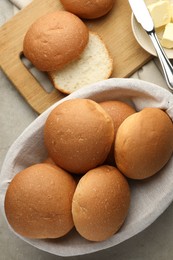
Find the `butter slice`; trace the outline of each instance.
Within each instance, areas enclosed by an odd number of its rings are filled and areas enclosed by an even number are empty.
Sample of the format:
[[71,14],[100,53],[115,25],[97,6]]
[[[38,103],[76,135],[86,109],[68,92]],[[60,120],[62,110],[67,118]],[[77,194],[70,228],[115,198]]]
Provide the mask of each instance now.
[[165,27],[164,34],[163,32],[163,37],[161,41],[161,45],[166,48],[173,48],[173,23],[168,23]]
[[155,28],[157,28],[163,26],[167,24],[171,21],[171,10],[169,1],[159,1],[150,5],[148,5],[148,9],[150,13],[154,23]]

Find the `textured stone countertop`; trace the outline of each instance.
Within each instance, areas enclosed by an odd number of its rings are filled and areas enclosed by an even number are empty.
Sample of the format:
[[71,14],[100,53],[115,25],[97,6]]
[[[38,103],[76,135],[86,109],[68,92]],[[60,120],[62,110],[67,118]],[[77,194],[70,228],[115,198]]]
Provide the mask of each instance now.
[[[92,259],[107,259],[111,260],[115,259],[120,260],[169,260],[173,259],[173,203],[154,223],[141,233],[113,248],[89,255],[84,256],[72,257],[69,259],[85,259],[83,260]],[[15,89],[6,77],[0,69],[0,121],[1,125],[0,130],[0,169],[8,149],[13,142],[19,135],[37,116],[37,115],[29,106]],[[48,254],[33,247],[16,237],[9,229],[0,210],[0,260],[48,260],[63,259],[63,258]],[[149,63],[133,75],[133,77],[141,78],[148,81],[158,84],[166,88],[166,84],[157,65],[157,59],[154,59]],[[13,15],[13,6],[6,0],[0,0],[0,26]]]

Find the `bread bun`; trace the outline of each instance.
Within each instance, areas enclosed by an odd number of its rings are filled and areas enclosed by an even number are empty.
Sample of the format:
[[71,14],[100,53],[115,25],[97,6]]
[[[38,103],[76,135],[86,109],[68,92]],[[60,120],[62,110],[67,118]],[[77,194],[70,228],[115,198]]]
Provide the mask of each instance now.
[[115,141],[115,159],[117,167],[128,177],[134,179],[144,179],[153,175],[156,173],[167,163],[171,156],[173,151],[173,125],[171,120],[165,112],[158,108],[145,108],[139,112],[132,115],[125,119],[118,129]]
[[[120,101],[116,101],[112,100],[113,101],[106,101],[98,103],[102,106],[102,107],[111,117],[113,121],[114,125],[115,138],[116,138],[116,134],[118,129],[121,124],[127,117],[136,112],[136,111],[133,107],[129,105],[124,102]],[[106,160],[107,163],[113,165],[115,164],[114,155],[114,142],[113,142],[111,150]]]
[[102,109],[100,105],[93,101],[88,99],[73,99],[64,102],[59,105],[51,112],[46,121],[44,129],[44,138],[47,149],[50,156],[56,164],[68,171],[78,174],[87,172],[89,170],[103,163],[109,153],[114,137],[114,132],[113,123],[111,117]]
[[91,19],[98,18],[105,15],[106,14],[111,10],[115,1],[113,0],[94,0],[90,1],[82,0],[71,0],[73,1],[65,0],[60,0],[66,10],[77,15],[78,16],[82,18]]
[[5,198],[5,211],[7,219],[12,228],[19,234],[25,237],[32,238],[38,238],[42,239],[47,238],[55,238],[62,237],[71,230],[74,225],[72,218],[71,209],[72,197],[76,188],[76,184],[71,175],[56,166],[44,163],[45,164],[37,164],[25,169],[16,175],[11,182],[7,190]]
[[89,31],[89,40],[87,45],[82,53],[79,58],[74,61],[70,63],[60,70],[54,71],[49,73],[50,78],[53,83],[54,87],[65,94],[69,94],[87,85],[109,78],[113,70],[113,61],[105,44],[101,38],[97,33]]
[[116,233],[123,224],[128,212],[130,201],[130,191],[128,183],[124,176],[114,167],[110,166],[101,166],[91,170],[84,175],[80,180],[75,191],[72,202],[72,213],[75,226],[80,235],[89,240],[94,241],[102,241],[107,239]]
[[27,32],[25,36],[23,46],[23,50],[25,57],[29,59],[33,64],[36,68],[42,71],[53,71],[61,68],[65,65],[77,58],[78,58],[84,49],[88,41],[89,34],[88,29],[84,23],[75,15],[65,11],[57,11],[55,12],[46,14],[37,19],[30,27]]

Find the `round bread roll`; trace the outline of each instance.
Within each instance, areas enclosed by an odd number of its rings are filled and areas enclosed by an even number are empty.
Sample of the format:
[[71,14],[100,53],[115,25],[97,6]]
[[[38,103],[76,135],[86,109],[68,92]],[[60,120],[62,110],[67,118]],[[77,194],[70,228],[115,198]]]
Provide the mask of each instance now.
[[113,0],[94,0],[90,1],[82,0],[71,0],[73,1],[65,0],[60,0],[66,10],[77,15],[78,16],[82,18],[91,19],[98,18],[105,15],[106,14],[111,10],[115,1]]
[[5,211],[7,219],[9,223],[16,233],[29,238],[38,238],[42,239],[47,238],[55,238],[62,237],[71,230],[74,225],[72,220],[71,207],[72,199],[76,186],[76,184],[72,176],[60,168],[50,164],[43,163],[31,166],[18,173],[12,180],[7,190],[5,198]]
[[[114,125],[115,138],[116,138],[116,134],[118,129],[121,124],[127,117],[136,112],[136,111],[133,107],[129,105],[124,102],[115,100],[117,101],[111,100],[113,101],[106,101],[100,102],[100,104],[105,111],[110,115],[113,121]],[[113,165],[115,164],[114,153],[114,140],[109,154],[106,160],[106,163]]]
[[80,235],[86,239],[93,241],[102,241],[107,239],[113,235],[117,232],[124,222],[128,212],[130,201],[130,191],[128,183],[124,176],[114,167],[105,165],[91,170],[84,175],[80,180],[75,191],[72,202],[72,213],[75,226]]
[[88,28],[86,26],[77,16],[66,11],[58,11],[51,13],[49,13],[39,18],[31,25],[26,34],[24,39],[23,46],[23,50],[24,54],[33,64],[37,68],[42,71],[53,71],[61,68],[73,60],[79,57],[79,56],[83,51],[88,42],[89,34]]
[[156,173],[167,163],[171,156],[173,151],[173,125],[171,120],[165,112],[158,108],[145,108],[139,112],[132,115],[125,119],[118,129],[115,141],[115,158],[116,164],[119,169],[123,173],[128,177],[134,179],[144,179],[150,177]]
[[62,103],[51,112],[46,121],[44,129],[44,139],[49,155],[57,165],[73,173],[79,174],[84,173],[93,168],[103,163],[109,153],[114,137],[114,131],[113,122],[111,118],[98,103],[88,99],[72,99]]

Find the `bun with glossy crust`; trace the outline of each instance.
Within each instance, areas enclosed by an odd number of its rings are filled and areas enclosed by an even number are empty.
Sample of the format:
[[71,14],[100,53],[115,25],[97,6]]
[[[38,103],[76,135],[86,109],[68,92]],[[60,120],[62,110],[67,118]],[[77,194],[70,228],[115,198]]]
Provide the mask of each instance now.
[[91,170],[84,175],[80,180],[78,184],[73,197],[72,206],[72,213],[75,227],[80,234],[85,238],[92,241],[102,241],[107,239],[113,235],[117,232],[124,222],[127,215],[130,203],[130,191],[128,183],[124,176],[114,167],[104,165]]
[[98,18],[105,15],[111,10],[113,6],[115,1],[113,0],[88,0],[90,1],[82,0],[70,0],[72,1],[66,0],[61,0],[61,2],[66,10],[73,13],[82,18],[91,19]]
[[[116,138],[116,134],[118,129],[121,124],[127,117],[136,112],[136,111],[133,107],[129,105],[124,102],[116,100],[113,100],[109,101],[104,101],[100,103],[99,103],[102,107],[111,117],[113,121],[114,125],[115,138]],[[110,153],[109,154],[106,160],[106,163],[113,165],[115,164],[114,153],[114,143],[116,142],[113,142]]]
[[62,237],[71,230],[74,225],[71,212],[71,208],[72,198],[76,187],[76,183],[71,175],[54,165],[44,163],[31,166],[18,173],[12,180],[7,190],[5,198],[5,211],[8,222],[15,232],[25,237],[32,238],[38,238],[42,239],[49,238],[55,238]]
[[109,153],[114,137],[114,131],[113,122],[111,118],[99,104],[89,99],[72,99],[62,103],[52,110],[46,121],[44,129],[44,139],[49,155],[57,165],[73,173],[79,174],[84,173],[93,168],[103,163]]
[[171,156],[173,151],[173,124],[170,118],[165,112],[158,108],[146,108],[132,115],[125,119],[118,129],[115,142],[115,158],[116,164],[119,169],[123,173],[128,177],[134,179],[144,179],[149,177],[157,173],[167,163]]

